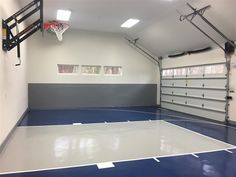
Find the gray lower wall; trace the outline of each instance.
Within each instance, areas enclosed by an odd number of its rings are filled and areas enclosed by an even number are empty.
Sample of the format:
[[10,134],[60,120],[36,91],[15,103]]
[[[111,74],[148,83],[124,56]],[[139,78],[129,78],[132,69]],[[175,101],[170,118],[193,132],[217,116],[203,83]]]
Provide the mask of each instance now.
[[156,105],[157,91],[157,84],[29,84],[29,109],[72,109],[82,107],[104,107],[127,106],[151,106]]

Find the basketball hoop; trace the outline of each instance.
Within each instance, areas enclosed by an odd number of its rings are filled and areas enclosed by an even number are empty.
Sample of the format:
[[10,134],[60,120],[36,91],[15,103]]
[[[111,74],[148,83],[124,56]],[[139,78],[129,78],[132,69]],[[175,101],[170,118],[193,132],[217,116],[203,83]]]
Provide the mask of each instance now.
[[44,29],[48,31],[48,32],[52,32],[56,34],[59,41],[62,41],[63,37],[63,33],[69,28],[69,25],[68,24],[56,21],[47,21],[49,22],[45,22],[44,25]]

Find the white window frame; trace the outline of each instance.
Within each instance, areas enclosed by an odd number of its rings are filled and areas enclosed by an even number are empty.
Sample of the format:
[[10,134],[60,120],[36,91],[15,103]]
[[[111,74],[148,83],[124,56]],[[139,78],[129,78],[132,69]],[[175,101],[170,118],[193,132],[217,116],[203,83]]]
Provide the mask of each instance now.
[[[205,66],[204,74],[206,75],[210,75],[208,76],[213,75],[225,75],[227,73],[227,69],[225,65],[226,64],[213,64],[215,65],[211,65]],[[216,67],[219,66],[223,67],[223,72],[212,72],[206,73],[206,68],[209,67]]]
[[[79,73],[79,69],[80,65],[76,64],[57,64],[57,74],[60,75],[78,75]],[[60,72],[60,68],[59,67],[61,66],[71,66],[75,68],[75,71],[71,72]]]
[[[163,69],[162,72],[162,77],[172,77],[174,73],[174,69]],[[168,74],[165,74],[166,73]]]
[[[82,65],[81,68],[81,75],[88,76],[100,76],[102,71],[102,66],[100,65]],[[83,70],[84,67],[96,67],[100,68],[99,73],[98,74],[94,73],[92,74],[88,73],[84,73]]]
[[[123,74],[123,67],[121,66],[103,66],[103,70],[104,76],[122,76]],[[108,74],[106,73],[105,68],[107,68],[110,67],[111,69],[115,68],[119,68],[120,69],[120,73],[118,74],[112,74],[114,73]]]
[[[187,70],[187,74],[189,77],[194,76],[202,76],[205,72],[205,66],[194,66],[192,67],[188,67]],[[191,73],[191,69],[195,69],[193,68],[198,69],[198,73],[193,73],[195,74]],[[202,72],[199,72],[200,71]]]
[[[177,77],[182,77],[186,76],[187,72],[187,69],[185,68],[178,68],[173,70],[173,75]],[[178,72],[176,71],[180,71],[181,74],[177,74]]]

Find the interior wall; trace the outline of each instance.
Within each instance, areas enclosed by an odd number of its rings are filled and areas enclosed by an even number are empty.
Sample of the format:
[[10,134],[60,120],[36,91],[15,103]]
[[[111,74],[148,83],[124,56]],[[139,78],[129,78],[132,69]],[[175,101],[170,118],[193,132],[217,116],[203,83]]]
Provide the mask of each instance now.
[[[16,49],[6,53],[0,50],[0,145],[2,144],[8,135],[14,127],[20,118],[26,110],[28,106],[27,92],[26,67],[26,46],[24,41],[21,46],[21,53],[22,65],[16,68],[15,65],[18,61],[16,51]],[[0,0],[0,19],[5,19],[15,13],[19,8],[16,0],[7,0],[7,4],[5,0]],[[0,24],[0,29],[2,29],[1,22]],[[2,39],[0,43],[2,47]]]
[[[110,33],[95,32],[75,30],[68,30],[64,35],[62,42],[58,42],[56,36],[51,34],[45,33],[43,38],[40,34],[36,37],[30,39],[28,44],[30,48],[28,55],[29,59],[28,82],[29,80],[29,103],[30,107],[35,109],[60,108],[72,108],[69,104],[61,105],[58,104],[58,99],[62,101],[68,98],[68,99],[64,103],[72,101],[71,99],[77,99],[73,102],[77,103],[73,108],[78,107],[82,105],[87,107],[92,106],[115,106],[156,105],[156,97],[157,83],[159,83],[158,70],[158,66],[153,62],[148,59],[129,45],[122,35],[118,34]],[[103,74],[96,76],[81,75],[81,65],[121,66],[122,66],[122,76],[104,76]],[[80,69],[79,74],[73,75],[64,75],[58,74],[57,68],[57,64],[76,64],[80,65]],[[49,94],[48,100],[44,100],[40,100],[44,104],[39,104],[39,100],[38,98],[42,86],[45,94]],[[95,105],[90,103],[95,103],[101,95],[106,95],[107,103],[106,105],[101,105],[99,101]],[[71,92],[75,92],[78,97],[71,98],[71,96],[66,95],[68,92],[68,86],[72,84],[79,87],[70,87]],[[131,102],[124,99],[127,91],[124,90],[129,90],[132,95],[128,100],[135,100],[139,97],[138,102],[132,101]],[[120,88],[118,92],[112,92],[111,86],[114,88]],[[153,89],[155,89],[155,95],[149,98],[150,93],[153,93]],[[53,90],[61,90],[60,94],[53,93]],[[151,100],[145,102],[145,96]],[[49,99],[52,104],[49,105]],[[94,88],[90,89],[93,84]],[[79,93],[83,93],[80,97]],[[38,51],[41,54],[37,55]],[[83,97],[84,93],[86,97]],[[142,99],[144,99],[143,104]],[[89,104],[84,104],[86,102]]]
[[[164,59],[162,63],[163,68],[179,67],[184,66],[199,65],[203,64],[207,64],[216,63],[225,62],[224,52],[220,49],[214,49],[214,50],[203,53],[190,55],[186,55],[181,57],[175,58],[168,58]],[[230,93],[230,94],[233,98],[233,99],[230,103],[229,113],[230,121],[232,121],[236,122],[236,110],[234,109],[236,105],[236,95],[235,91],[236,87],[236,82],[234,78],[236,77],[236,56],[234,55],[232,56],[231,65],[230,82],[230,86],[231,90],[235,93]]]

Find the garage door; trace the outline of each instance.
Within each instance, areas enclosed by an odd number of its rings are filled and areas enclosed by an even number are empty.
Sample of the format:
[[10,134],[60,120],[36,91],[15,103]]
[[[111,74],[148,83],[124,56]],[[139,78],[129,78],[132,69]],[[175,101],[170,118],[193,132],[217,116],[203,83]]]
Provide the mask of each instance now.
[[219,121],[225,121],[226,113],[227,76],[226,63],[217,63],[215,64],[198,65],[192,66],[187,66],[175,68],[168,68],[162,69],[161,90],[161,104],[163,108],[165,108],[182,112],[199,116]]

